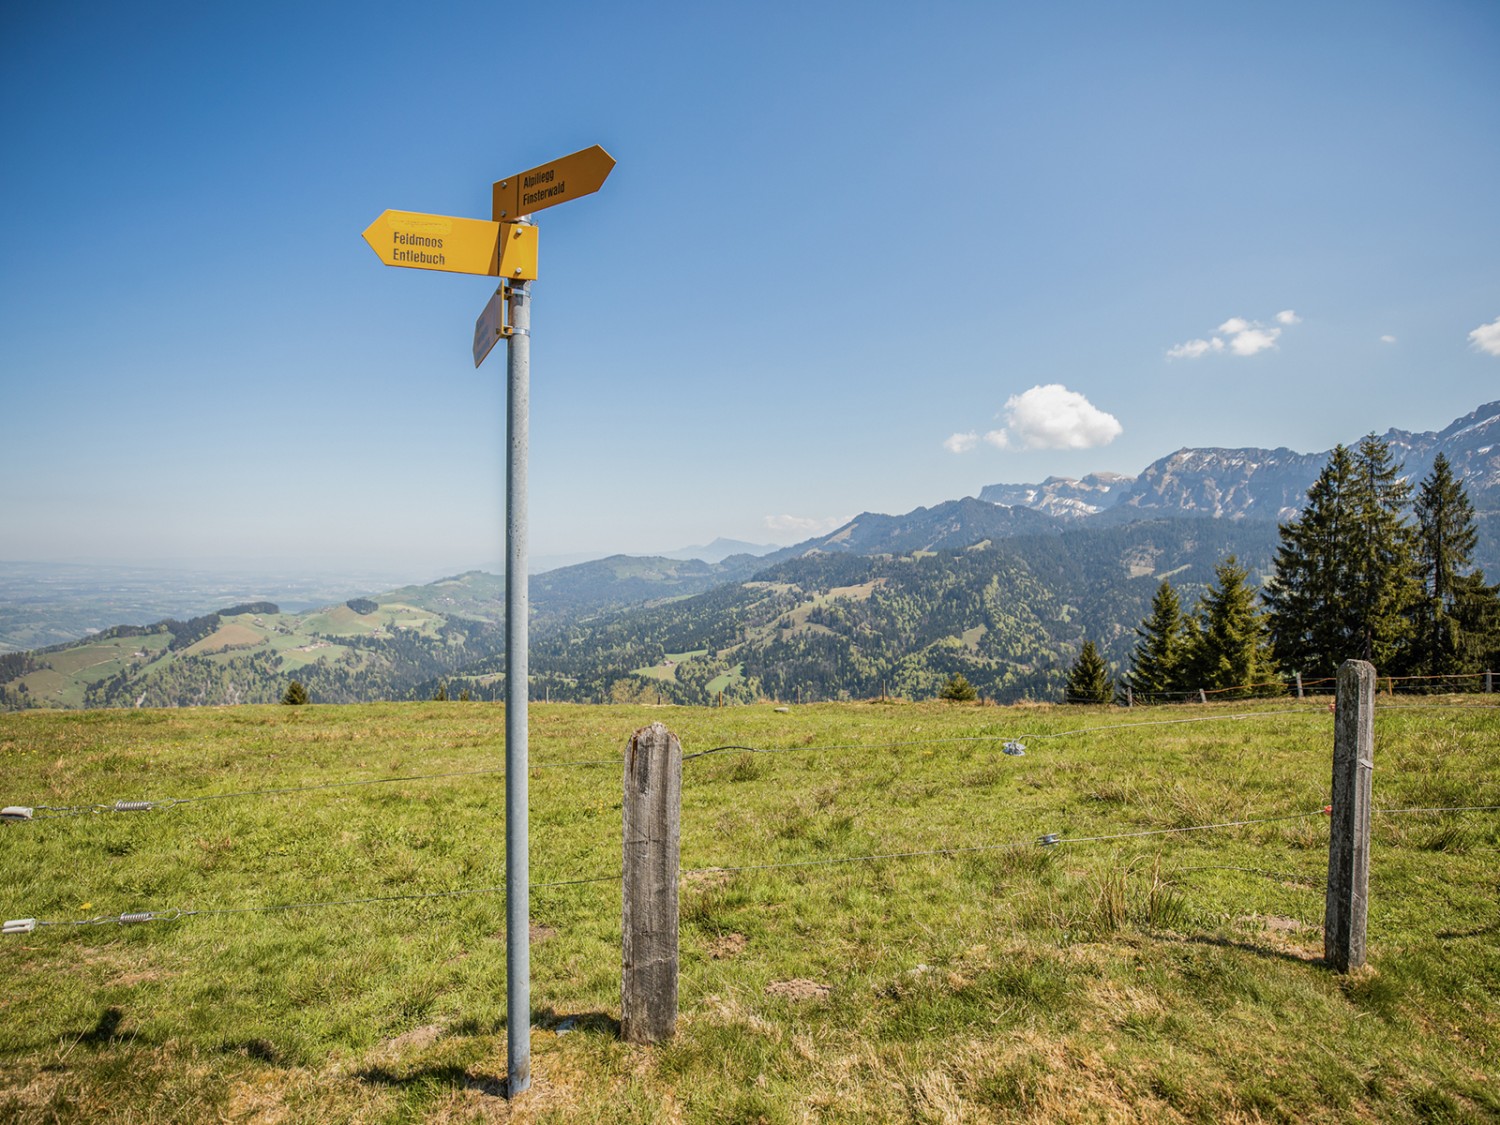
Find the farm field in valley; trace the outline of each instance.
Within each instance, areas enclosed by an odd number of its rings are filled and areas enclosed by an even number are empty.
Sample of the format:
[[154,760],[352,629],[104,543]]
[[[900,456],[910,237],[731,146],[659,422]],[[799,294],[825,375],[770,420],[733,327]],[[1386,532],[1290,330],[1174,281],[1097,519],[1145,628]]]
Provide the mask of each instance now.
[[[532,1091],[505,1101],[503,707],[462,702],[0,714],[0,804],[69,807],[179,798],[172,807],[6,823],[0,830],[0,914],[57,923],[0,939],[0,1118],[17,1121],[1097,1121],[1491,1121],[1500,1118],[1500,811],[1427,811],[1500,804],[1500,709],[1493,696],[1379,697],[1375,730],[1375,809],[1367,968],[1342,977],[1321,964],[1333,723],[1325,698],[1133,709],[878,703],[708,709],[534,704],[531,713]],[[659,719],[692,755],[683,768],[680,1015],[675,1040],[649,1048],[619,1042],[621,756],[632,730]],[[70,925],[138,910],[169,914],[143,925]]]

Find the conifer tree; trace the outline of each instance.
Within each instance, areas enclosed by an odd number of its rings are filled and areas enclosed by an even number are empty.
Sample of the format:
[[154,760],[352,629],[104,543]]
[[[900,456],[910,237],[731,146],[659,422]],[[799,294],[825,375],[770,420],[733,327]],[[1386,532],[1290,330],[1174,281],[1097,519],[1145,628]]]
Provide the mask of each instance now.
[[1280,666],[1312,676],[1329,677],[1345,659],[1361,658],[1383,667],[1398,657],[1409,632],[1409,611],[1419,592],[1415,581],[1412,530],[1402,513],[1411,492],[1385,442],[1369,434],[1353,452],[1338,445],[1308,493],[1308,503],[1298,518],[1282,526],[1274,576],[1265,593],[1275,654]]
[[300,681],[291,680],[284,692],[281,701],[284,705],[303,705],[308,703],[309,699],[307,690]]
[[1342,545],[1350,534],[1353,463],[1347,447],[1338,444],[1308,492],[1307,502],[1299,516],[1281,527],[1274,574],[1265,591],[1275,656],[1283,667],[1314,677],[1328,676],[1350,654],[1344,610],[1339,601],[1347,566]]
[[1114,689],[1105,663],[1091,640],[1085,642],[1077,660],[1069,671],[1067,678],[1065,703],[1106,704],[1112,702]]
[[958,702],[973,702],[977,697],[977,691],[962,673],[955,672],[948,679],[938,695],[941,699]]
[[1417,568],[1421,591],[1413,616],[1414,625],[1408,670],[1418,675],[1450,676],[1478,670],[1495,645],[1500,606],[1496,588],[1485,583],[1482,571],[1472,570],[1472,554],[1478,541],[1473,506],[1445,456],[1439,452],[1429,475],[1422,481],[1414,507],[1417,521]]
[[1410,634],[1410,612],[1419,597],[1413,530],[1403,514],[1411,497],[1411,485],[1400,475],[1402,466],[1392,460],[1388,444],[1371,434],[1362,439],[1354,454],[1355,535],[1351,571],[1351,596],[1358,651],[1352,654],[1381,668],[1397,660]]
[[1186,661],[1201,688],[1221,692],[1224,698],[1239,698],[1269,690],[1276,672],[1263,617],[1256,604],[1256,591],[1247,584],[1248,573],[1232,555],[1215,566],[1215,581],[1199,603],[1200,630]]
[[1169,581],[1163,580],[1152,600],[1151,613],[1135,631],[1139,639],[1132,655],[1131,668],[1125,679],[1133,694],[1145,701],[1166,701],[1172,693],[1186,690],[1182,677],[1186,638],[1185,623],[1178,596]]

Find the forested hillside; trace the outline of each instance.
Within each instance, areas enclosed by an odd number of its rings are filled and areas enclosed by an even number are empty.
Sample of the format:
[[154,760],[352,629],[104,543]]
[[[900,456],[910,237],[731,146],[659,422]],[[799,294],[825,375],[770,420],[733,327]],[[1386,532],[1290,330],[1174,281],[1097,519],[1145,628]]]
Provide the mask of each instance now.
[[[1019,537],[957,549],[871,556],[818,553],[777,563],[745,581],[655,607],[628,610],[533,635],[531,661],[535,695],[556,700],[649,699],[702,704],[717,698],[833,699],[887,694],[933,698],[951,673],[962,672],[988,699],[1057,698],[1072,657],[1085,637],[1095,638],[1111,661],[1124,663],[1161,577],[1194,597],[1212,578],[1214,563],[1235,553],[1258,575],[1266,574],[1277,539],[1273,523],[1174,520]],[[499,693],[504,662],[497,656],[446,678],[450,692],[460,687],[485,697]]]
[[[741,555],[716,565],[655,560],[604,559],[539,580],[530,654],[534,695],[555,700],[654,699],[693,702],[760,697],[818,699],[893,694],[930,698],[952,671],[962,671],[989,699],[1050,698],[1060,689],[1067,661],[1085,636],[1096,638],[1111,661],[1123,662],[1158,580],[1166,575],[1189,593],[1208,580],[1217,559],[1235,552],[1259,574],[1268,567],[1276,536],[1274,524],[1181,520],[1056,532],[1047,517],[1023,515],[1048,530],[1001,540],[982,538],[988,524],[966,531],[956,519],[970,503],[922,514],[904,533],[888,516],[882,539],[928,542],[933,528],[963,547],[870,555],[821,551],[768,563]],[[183,706],[275,701],[297,679],[315,702],[429,698],[441,691],[490,699],[503,696],[503,579],[475,572],[306,614],[280,614],[272,604],[237,606],[193,620],[116,628],[86,642],[15,656],[5,664],[0,703],[8,707]],[[622,599],[654,594],[646,603],[619,609]]]

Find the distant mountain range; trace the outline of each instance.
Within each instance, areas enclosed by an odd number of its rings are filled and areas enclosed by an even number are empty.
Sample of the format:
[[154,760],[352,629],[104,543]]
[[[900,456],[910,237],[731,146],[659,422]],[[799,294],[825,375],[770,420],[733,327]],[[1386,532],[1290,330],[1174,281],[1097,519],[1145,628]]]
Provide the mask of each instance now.
[[[779,550],[726,540],[676,553],[684,558],[611,556],[531,576],[533,694],[556,700],[648,700],[705,703],[716,697],[832,698],[881,692],[929,697],[952,671],[961,671],[991,699],[1053,698],[1076,647],[1091,638],[1116,666],[1126,661],[1154,589],[1169,577],[1190,606],[1211,578],[1214,562],[1233,552],[1259,582],[1270,574],[1280,521],[1296,511],[1327,456],[1280,449],[1184,449],[1152,463],[1136,478],[1102,473],[1029,485],[991,485],[980,494],[895,516],[864,512],[830,534]],[[80,641],[0,656],[0,706],[169,706],[272,701],[296,677],[322,702],[428,698],[439,689],[495,698],[503,683],[503,579],[480,571],[303,612],[285,613],[269,602],[242,604],[201,616],[114,628]],[[1479,563],[1492,578],[1500,575],[1500,409],[1500,401],[1482,407],[1439,432],[1383,434],[1416,481],[1443,452],[1463,478],[1480,517]]]
[[[1154,461],[1137,477],[1108,473],[1091,474],[1080,479],[1052,477],[1038,484],[991,484],[980,491],[979,499],[1007,507],[1031,509],[1066,521],[1102,517],[1118,522],[1186,513],[1233,519],[1285,520],[1299,511],[1308,491],[1332,451],[1304,455],[1285,448],[1185,448]],[[1440,431],[1416,433],[1395,428],[1382,435],[1414,484],[1429,472],[1437,454],[1443,453],[1464,482],[1475,507],[1486,512],[1500,508],[1500,404],[1500,400],[1482,406]]]
[[780,550],[776,544],[756,544],[719,537],[707,545],[686,547],[672,551],[664,552],[661,557],[674,560],[697,560],[709,563],[717,563],[735,555],[747,555],[758,558]]

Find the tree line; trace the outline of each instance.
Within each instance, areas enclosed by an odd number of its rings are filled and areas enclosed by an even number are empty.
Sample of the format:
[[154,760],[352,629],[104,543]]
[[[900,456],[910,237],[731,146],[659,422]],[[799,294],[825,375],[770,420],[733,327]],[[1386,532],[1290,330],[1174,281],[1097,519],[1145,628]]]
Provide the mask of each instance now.
[[[1198,697],[1199,690],[1230,697],[1280,692],[1286,676],[1330,678],[1345,659],[1367,659],[1384,675],[1419,679],[1432,690],[1452,689],[1454,679],[1479,674],[1500,664],[1500,592],[1472,562],[1478,535],[1473,504],[1445,456],[1438,454],[1431,471],[1414,490],[1386,443],[1371,434],[1352,449],[1337,445],[1307,495],[1307,504],[1296,518],[1281,524],[1273,574],[1258,592],[1232,555],[1216,566],[1214,582],[1191,612],[1185,612],[1169,580],[1159,585],[1119,686],[1146,703]],[[1071,702],[1109,702],[1117,691],[1102,657],[1089,640],[1069,671],[1065,698]]]

